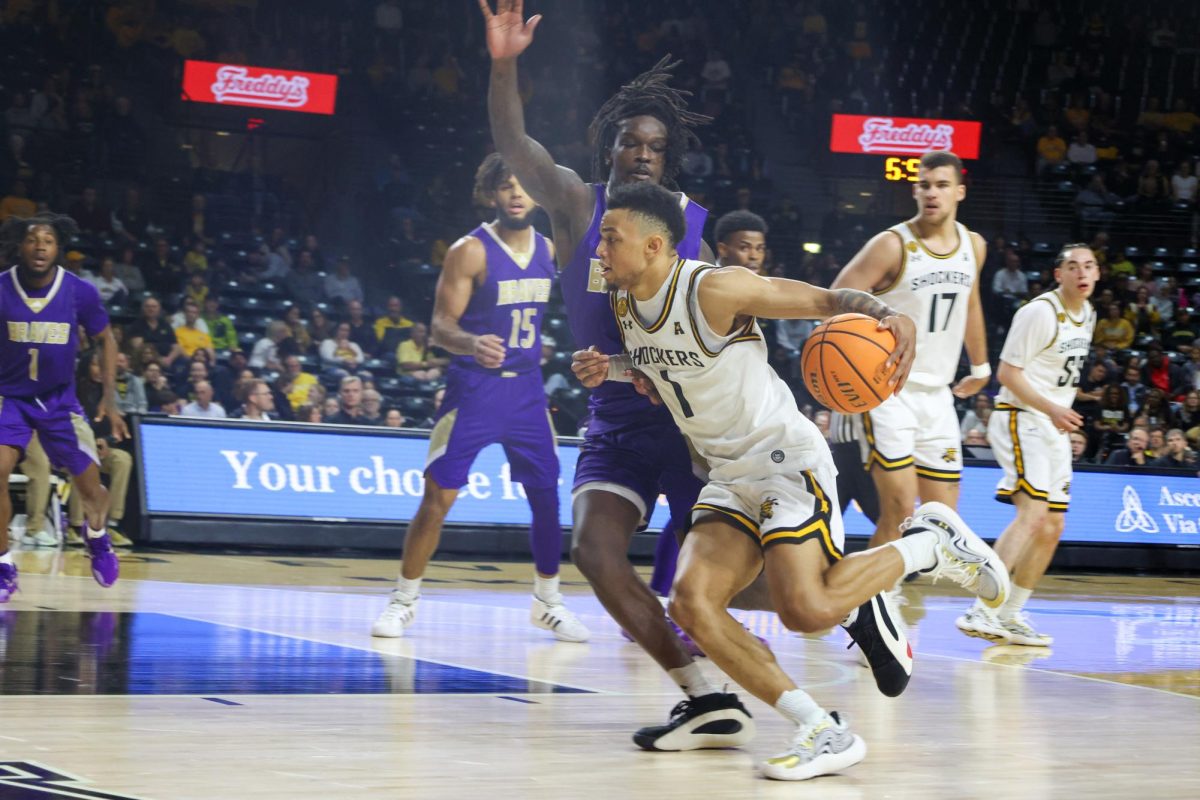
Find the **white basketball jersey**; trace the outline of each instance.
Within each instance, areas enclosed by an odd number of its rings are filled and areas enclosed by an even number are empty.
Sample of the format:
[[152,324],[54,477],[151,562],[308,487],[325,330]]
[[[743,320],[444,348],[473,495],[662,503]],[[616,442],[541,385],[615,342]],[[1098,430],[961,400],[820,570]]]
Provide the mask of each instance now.
[[640,304],[625,290],[612,292],[612,305],[626,350],[635,367],[649,376],[682,432],[709,467],[711,481],[723,482],[810,469],[830,459],[828,447],[816,426],[799,412],[791,390],[768,363],[768,350],[757,322],[753,318],[730,334],[713,332],[698,307],[698,285],[715,267],[704,262],[680,259],[656,296]]
[[[1090,302],[1086,302],[1080,315],[1075,317],[1065,308],[1058,291],[1051,291],[1041,295],[1020,308],[1014,316],[1000,357],[1002,361],[1023,369],[1025,378],[1035,390],[1058,405],[1071,407],[1089,354],[1096,317]],[[997,398],[998,403],[1029,411],[1043,417],[1041,413],[1027,407],[1008,388],[1002,388]]]
[[877,292],[889,305],[912,318],[917,328],[916,354],[908,382],[933,388],[945,386],[953,382],[959,364],[964,338],[969,298],[980,271],[969,230],[957,221],[958,246],[947,255],[934,254],[922,243],[908,222],[889,228],[902,239],[902,262],[897,278],[890,287]]

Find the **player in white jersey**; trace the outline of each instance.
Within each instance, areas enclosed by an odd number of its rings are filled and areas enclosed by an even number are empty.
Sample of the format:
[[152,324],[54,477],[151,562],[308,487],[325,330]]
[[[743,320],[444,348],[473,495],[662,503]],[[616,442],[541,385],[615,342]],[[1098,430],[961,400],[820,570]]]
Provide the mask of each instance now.
[[[895,688],[902,691],[911,670],[911,652],[882,592],[909,571],[922,570],[952,578],[996,607],[1007,594],[1007,572],[1001,560],[947,507],[936,502],[918,509],[902,540],[843,558],[843,535],[831,454],[818,429],[798,411],[791,391],[770,366],[757,319],[822,318],[845,312],[868,313],[897,336],[895,385],[902,387],[913,359],[914,323],[863,291],[829,291],[797,281],[759,277],[747,269],[679,259],[674,247],[686,231],[682,211],[669,191],[647,182],[621,186],[610,194],[597,252],[604,278],[613,286],[612,303],[630,363],[648,377],[680,428],[709,467],[710,479],[693,509],[671,594],[669,613],[732,680],[774,708],[797,727],[790,749],[761,765],[768,778],[800,780],[846,768],[865,757],[865,745],[834,712],[826,712],[781,670],[772,653],[726,611],[730,600],[764,570],[775,609],[788,629],[811,633],[843,623],[876,666],[886,653],[897,670]],[[585,386],[593,387],[625,369],[615,358],[589,350],[576,353],[573,368]],[[864,644],[864,625],[874,639]]]
[[[899,524],[910,515],[917,501],[939,501],[955,508],[962,465],[960,430],[953,397],[968,397],[986,388],[990,375],[978,275],[986,254],[986,241],[956,221],[957,205],[965,198],[961,160],[951,152],[935,151],[923,155],[913,193],[918,208],[915,217],[874,236],[838,275],[831,288],[851,288],[872,292],[915,321],[917,329],[917,354],[906,386],[874,410],[859,416],[862,456],[879,492],[880,510],[871,546],[877,546],[897,538]],[[970,373],[951,388],[965,344],[972,365]]]
[[1100,272],[1093,251],[1085,244],[1066,244],[1055,259],[1055,278],[1059,286],[1021,307],[1014,316],[1000,357],[998,375],[1002,388],[988,426],[988,440],[1004,472],[997,488],[997,500],[1015,505],[1018,514],[996,542],[996,549],[1012,571],[1012,590],[1006,603],[995,613],[978,605],[956,621],[958,628],[970,635],[1016,645],[1048,646],[1053,638],[1039,633],[1025,619],[1022,608],[1047,569],[1061,537],[1070,497],[1072,463],[1069,433],[1080,428],[1084,419],[1071,408],[1090,350],[1096,315],[1089,301]]

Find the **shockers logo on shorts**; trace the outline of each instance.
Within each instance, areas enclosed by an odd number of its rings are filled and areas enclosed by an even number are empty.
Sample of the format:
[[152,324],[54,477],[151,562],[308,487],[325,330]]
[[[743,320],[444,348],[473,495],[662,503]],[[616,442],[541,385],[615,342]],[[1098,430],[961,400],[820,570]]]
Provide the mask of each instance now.
[[773,517],[773,511],[780,501],[776,498],[772,497],[768,497],[761,502],[759,512],[759,521],[760,523]]

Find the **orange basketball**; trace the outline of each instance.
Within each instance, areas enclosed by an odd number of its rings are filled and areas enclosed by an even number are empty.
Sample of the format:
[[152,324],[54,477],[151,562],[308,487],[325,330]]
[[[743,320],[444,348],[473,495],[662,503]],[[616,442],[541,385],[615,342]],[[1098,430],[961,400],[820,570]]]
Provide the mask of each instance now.
[[861,413],[877,407],[892,394],[892,387],[887,384],[895,369],[885,367],[885,362],[896,346],[895,335],[889,330],[878,330],[878,320],[862,314],[848,313],[830,318],[815,328],[804,344],[800,361],[804,384],[820,403],[833,410],[845,413]]

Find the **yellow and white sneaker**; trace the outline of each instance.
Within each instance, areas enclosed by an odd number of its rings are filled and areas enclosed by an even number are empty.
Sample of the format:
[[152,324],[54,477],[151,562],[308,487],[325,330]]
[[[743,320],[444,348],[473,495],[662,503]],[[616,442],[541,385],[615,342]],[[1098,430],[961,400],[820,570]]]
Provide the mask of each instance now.
[[862,738],[851,732],[835,711],[825,714],[816,724],[798,727],[788,750],[763,762],[760,768],[765,777],[776,780],[798,781],[842,771],[862,761],[866,757],[867,748]]
[[1007,644],[1035,647],[1049,647],[1053,642],[1053,637],[1038,632],[1031,626],[1023,612],[1016,612],[1010,618],[998,620],[1005,630]]
[[941,502],[926,502],[918,508],[912,517],[902,524],[901,529],[908,536],[915,528],[932,532],[939,538],[935,553],[937,560],[935,566],[927,571],[934,582],[943,577],[948,578],[978,597],[983,604],[992,609],[998,609],[1007,599],[1011,584],[1007,568],[994,550],[978,537],[953,509]]
[[955,620],[956,627],[966,635],[998,643],[1006,643],[1008,634],[1004,627],[992,612],[977,607],[973,607]]

